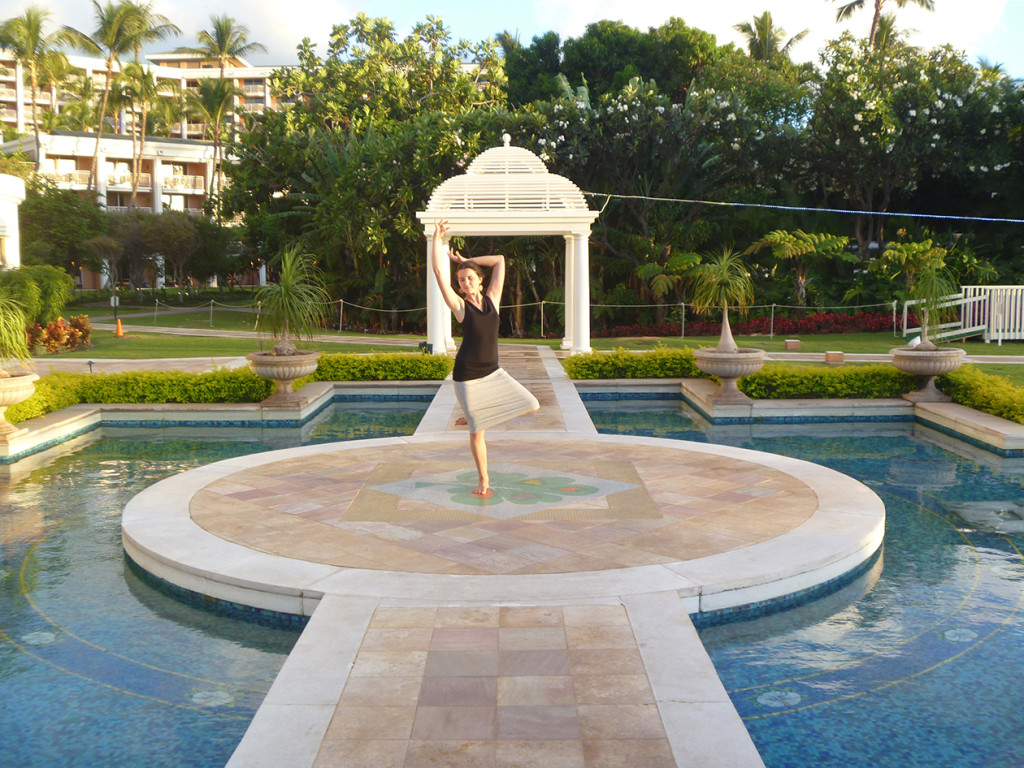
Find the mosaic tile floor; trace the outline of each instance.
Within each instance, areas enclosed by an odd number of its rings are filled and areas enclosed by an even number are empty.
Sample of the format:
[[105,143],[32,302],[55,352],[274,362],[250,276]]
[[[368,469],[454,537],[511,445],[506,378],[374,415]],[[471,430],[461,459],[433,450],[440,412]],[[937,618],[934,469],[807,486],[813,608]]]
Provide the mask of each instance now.
[[210,483],[193,497],[190,515],[197,524],[219,537],[257,551],[344,567],[424,573],[473,574],[529,574],[603,570],[699,558],[753,544],[783,534],[807,520],[817,508],[817,495],[798,479],[767,467],[707,453],[571,440],[543,443],[493,440],[490,451],[495,477],[496,497],[485,501],[471,497],[473,470],[466,446],[458,441],[445,441],[342,450],[263,464]]

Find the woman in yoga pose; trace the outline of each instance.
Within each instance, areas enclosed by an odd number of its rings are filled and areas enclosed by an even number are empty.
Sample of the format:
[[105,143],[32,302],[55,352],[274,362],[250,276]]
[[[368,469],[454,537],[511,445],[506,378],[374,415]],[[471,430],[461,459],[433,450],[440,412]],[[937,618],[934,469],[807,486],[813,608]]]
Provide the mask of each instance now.
[[[463,328],[463,339],[456,356],[453,372],[456,397],[466,417],[455,422],[468,424],[470,433],[470,448],[480,479],[472,494],[485,499],[494,496],[489,483],[485,429],[539,409],[539,403],[534,396],[498,365],[498,348],[499,310],[505,275],[505,260],[503,255],[489,255],[467,258],[448,248],[445,236],[449,229],[447,221],[441,220],[435,228],[431,252],[432,269],[445,302]],[[444,252],[456,265],[460,296],[442,275]],[[483,285],[483,266],[492,268],[491,277],[485,292]]]

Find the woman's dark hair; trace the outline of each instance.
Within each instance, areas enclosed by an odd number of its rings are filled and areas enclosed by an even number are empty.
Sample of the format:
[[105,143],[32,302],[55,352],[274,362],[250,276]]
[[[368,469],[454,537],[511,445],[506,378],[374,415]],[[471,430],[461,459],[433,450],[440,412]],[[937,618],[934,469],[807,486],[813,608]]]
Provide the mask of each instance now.
[[461,271],[467,269],[474,271],[478,276],[482,282],[485,278],[485,273],[482,267],[475,262],[469,261],[458,264],[456,274]]

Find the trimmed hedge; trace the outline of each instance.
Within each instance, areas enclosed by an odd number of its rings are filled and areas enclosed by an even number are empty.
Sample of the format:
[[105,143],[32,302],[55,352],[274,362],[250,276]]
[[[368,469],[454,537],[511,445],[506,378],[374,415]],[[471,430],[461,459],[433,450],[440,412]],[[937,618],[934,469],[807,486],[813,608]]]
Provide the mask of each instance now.
[[942,391],[950,395],[954,401],[967,407],[1018,423],[1024,424],[1024,388],[1016,386],[1004,377],[985,373],[973,365],[966,365],[953,372],[937,379],[937,384]]
[[453,369],[453,359],[446,355],[429,355],[418,353],[380,353],[369,355],[361,355],[346,353],[323,354],[319,359],[317,369],[310,379],[317,381],[371,381],[404,380],[420,381],[444,379]]
[[[196,374],[176,371],[136,371],[110,374],[54,373],[41,377],[36,384],[36,392],[27,401],[7,408],[6,417],[11,424],[40,416],[80,403],[255,403],[265,399],[274,391],[273,383],[257,376],[247,368],[236,368]],[[309,381],[439,380],[446,378],[454,363],[448,356],[425,355],[417,353],[383,353],[374,355],[330,354],[321,356],[315,373],[296,382],[296,390]]]
[[794,399],[895,398],[911,391],[915,385],[915,377],[905,373],[888,364],[883,364],[830,368],[808,367],[774,364],[739,380],[739,389],[753,399]]
[[588,379],[696,378],[705,376],[696,366],[693,355],[693,350],[689,348],[675,349],[660,346],[652,350],[638,353],[633,353],[620,348],[610,353],[591,352],[572,356],[563,360],[563,366],[570,378],[579,380]]

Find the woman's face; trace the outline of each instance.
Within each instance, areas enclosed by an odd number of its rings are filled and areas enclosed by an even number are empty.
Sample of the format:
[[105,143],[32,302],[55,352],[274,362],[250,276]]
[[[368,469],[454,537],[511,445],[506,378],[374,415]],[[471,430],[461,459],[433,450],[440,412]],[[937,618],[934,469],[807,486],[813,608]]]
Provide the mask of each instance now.
[[472,269],[463,269],[458,271],[457,276],[460,290],[465,297],[482,293],[482,282],[477,272]]

